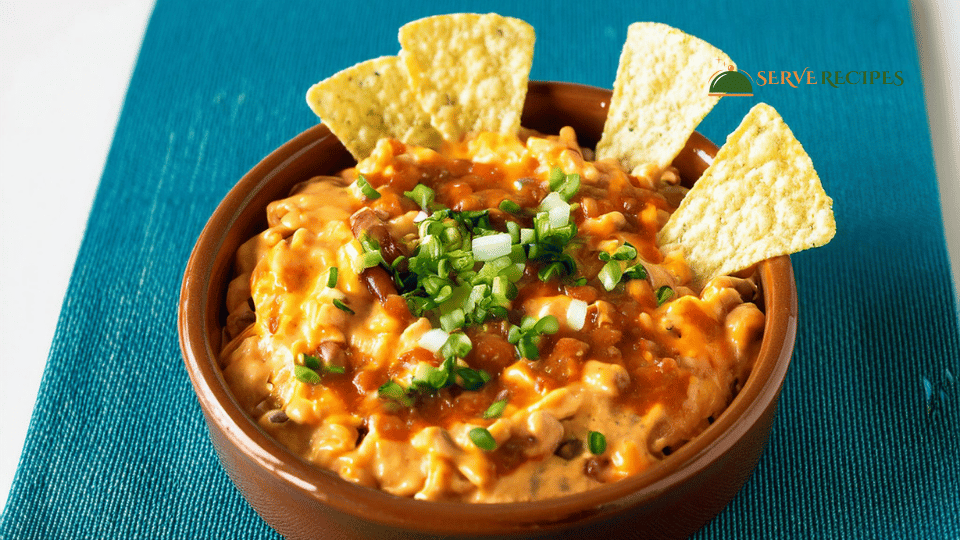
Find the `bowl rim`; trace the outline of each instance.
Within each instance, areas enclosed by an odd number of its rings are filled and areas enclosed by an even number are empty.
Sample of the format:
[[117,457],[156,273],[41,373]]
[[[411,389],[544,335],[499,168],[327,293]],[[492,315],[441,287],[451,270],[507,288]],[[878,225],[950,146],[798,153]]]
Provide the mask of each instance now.
[[[411,517],[427,512],[444,519],[424,520],[422,532],[448,534],[482,530],[489,534],[516,532],[518,528],[556,526],[575,521],[597,520],[646,501],[704,471],[724,455],[739,438],[758,422],[766,409],[776,401],[788,370],[795,340],[797,316],[796,286],[789,256],[783,255],[758,264],[765,297],[774,282],[787,284],[774,311],[766,301],[764,336],[758,361],[740,392],[714,423],[650,470],[588,491],[545,500],[507,503],[473,503],[417,500],[350,483],[332,472],[311,464],[276,441],[242,410],[226,383],[218,362],[219,353],[208,340],[210,324],[217,324],[210,315],[208,290],[217,256],[244,208],[277,174],[315,146],[336,139],[322,123],[309,128],[275,150],[244,175],[217,206],[197,240],[186,267],[180,293],[178,328],[181,350],[194,391],[207,418],[256,465],[290,487],[301,491],[325,505],[368,522],[408,529]],[[582,92],[609,97],[612,91],[590,86],[550,81],[530,81],[530,92]],[[717,147],[696,131],[688,143],[703,160],[714,157]]]

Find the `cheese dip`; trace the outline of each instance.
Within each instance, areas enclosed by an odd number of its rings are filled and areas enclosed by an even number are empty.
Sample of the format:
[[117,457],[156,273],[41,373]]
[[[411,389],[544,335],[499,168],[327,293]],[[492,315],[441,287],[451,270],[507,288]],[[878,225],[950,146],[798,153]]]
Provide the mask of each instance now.
[[479,132],[433,150],[382,138],[370,156],[335,177],[317,177],[296,187],[288,198],[271,203],[266,211],[269,228],[240,246],[227,296],[227,343],[219,359],[225,378],[241,406],[272,436],[306,460],[358,484],[417,499],[492,503],[546,499],[580,492],[648,470],[698,434],[723,412],[746,380],[759,350],[764,323],[757,285],[750,273],[715,278],[696,290],[681,252],[662,253],[655,236],[686,192],[674,168],[630,176],[615,160],[593,161],[593,151],[579,146],[573,129],[565,127],[555,136],[522,130],[519,136]]

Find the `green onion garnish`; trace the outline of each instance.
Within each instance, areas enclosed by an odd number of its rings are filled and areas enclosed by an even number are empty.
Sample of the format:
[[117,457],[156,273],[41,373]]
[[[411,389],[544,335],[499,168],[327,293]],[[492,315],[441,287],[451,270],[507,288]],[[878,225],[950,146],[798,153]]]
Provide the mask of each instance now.
[[412,190],[404,193],[405,196],[415,201],[421,208],[424,212],[429,212],[432,205],[435,199],[435,192],[430,188],[422,184],[417,184]]
[[565,180],[566,176],[560,168],[552,168],[548,180],[551,191],[556,191],[562,184]]
[[574,197],[580,189],[581,181],[579,174],[571,174],[567,175],[559,168],[552,168],[548,179],[550,190],[557,193],[564,201],[568,201]]
[[603,266],[597,276],[604,288],[608,291],[612,291],[619,282],[622,276],[623,272],[619,261],[614,260],[610,260]]
[[507,233],[499,233],[485,236],[474,237],[472,243],[472,249],[475,260],[484,262],[493,260],[511,254],[511,236]]
[[527,315],[523,318],[519,327],[514,325],[509,328],[508,335],[508,342],[515,345],[521,357],[531,360],[539,359],[539,352],[538,345],[540,340],[540,336],[544,334],[556,334],[559,330],[559,321],[554,315],[548,315],[538,320]]
[[564,183],[556,190],[564,200],[569,201],[576,195],[579,190],[581,183],[579,174],[572,174],[566,176]]
[[502,399],[492,403],[484,413],[483,412],[482,419],[492,419],[499,418],[503,413],[506,407],[508,400],[506,399]]
[[470,368],[458,368],[456,372],[458,379],[457,384],[466,390],[473,391],[477,390],[490,380],[491,376],[484,370],[474,370]]
[[658,307],[662,305],[667,301],[674,295],[674,291],[668,286],[662,286],[656,290],[656,295],[657,305]]
[[450,378],[449,367],[445,364],[440,368],[435,367],[421,362],[416,373],[411,381],[411,388],[424,389],[434,391],[439,390],[447,386]]
[[520,244],[531,244],[535,242],[536,236],[534,229],[528,228],[521,228],[519,232],[520,234]]
[[305,353],[302,355],[303,365],[313,370],[321,370],[322,363],[320,359],[314,356]]
[[499,209],[510,214],[514,214],[515,215],[521,213],[522,209],[519,204],[511,200],[505,199],[498,205]]
[[451,334],[440,350],[440,355],[444,358],[465,358],[472,348],[472,343],[467,335],[462,333]]
[[638,264],[631,266],[624,270],[623,275],[630,279],[646,279],[648,275],[645,269],[642,265],[638,263]]
[[355,314],[355,312],[338,299],[333,299],[333,305],[339,309],[351,315]]
[[468,433],[468,436],[475,445],[482,450],[487,451],[493,451],[496,447],[496,441],[487,429],[482,427],[472,428]]
[[294,375],[297,380],[309,384],[318,384],[321,380],[321,379],[317,372],[310,368],[302,365],[294,365]]
[[602,455],[606,449],[607,444],[604,434],[594,431],[590,431],[588,435],[588,446],[591,453],[595,455]]
[[313,384],[319,383],[323,375],[330,373],[335,374],[344,374],[346,369],[342,366],[334,365],[324,365],[320,358],[309,354],[303,353],[301,357],[304,365],[294,365],[294,374],[297,379],[303,382]]
[[365,179],[363,175],[358,175],[356,182],[358,187],[362,193],[366,198],[371,200],[375,200],[381,197],[381,194],[369,184],[369,182]]
[[542,268],[538,273],[538,278],[543,282],[547,282],[554,278],[558,278],[563,275],[564,265],[559,262],[553,262]]
[[635,247],[628,242],[626,242],[618,248],[612,255],[612,259],[623,261],[628,261],[633,259],[637,257],[637,251]]
[[413,405],[414,399],[405,391],[401,385],[391,379],[378,388],[378,397],[394,401],[404,406],[408,407]]
[[361,265],[364,269],[373,267],[378,265],[382,262],[384,262],[381,252],[378,250],[374,251],[368,251],[362,254],[361,259]]
[[440,320],[441,328],[448,333],[463,327],[465,323],[465,315],[463,309],[457,308],[448,313],[441,315]]
[[336,287],[338,279],[338,267],[331,267],[329,270],[327,282],[327,287],[332,288]]
[[521,357],[531,360],[539,359],[539,350],[534,342],[527,340],[521,340],[516,344],[518,352],[520,353]]
[[533,330],[539,334],[556,334],[559,330],[559,321],[554,315],[547,315],[542,318],[534,325]]

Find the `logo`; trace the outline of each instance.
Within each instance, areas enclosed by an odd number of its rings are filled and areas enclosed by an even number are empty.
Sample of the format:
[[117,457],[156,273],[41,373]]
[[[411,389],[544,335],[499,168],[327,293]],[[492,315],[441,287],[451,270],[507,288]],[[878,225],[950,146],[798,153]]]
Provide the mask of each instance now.
[[733,65],[729,65],[726,70],[722,70],[714,74],[711,79],[709,87],[709,96],[718,96],[722,97],[731,96],[753,96],[752,80],[746,72],[738,71]]
[[769,85],[780,85],[795,88],[806,86],[818,85],[835,88],[842,86],[865,85],[884,85],[901,86],[905,82],[902,71],[880,70],[854,70],[848,71],[822,70],[819,75],[808,66],[803,71],[769,70],[758,70],[756,84],[748,72],[738,70],[735,66],[726,64],[724,59],[719,58],[715,59],[719,65],[726,68],[712,74],[707,95],[716,97],[739,96],[753,96],[753,86],[763,87]]

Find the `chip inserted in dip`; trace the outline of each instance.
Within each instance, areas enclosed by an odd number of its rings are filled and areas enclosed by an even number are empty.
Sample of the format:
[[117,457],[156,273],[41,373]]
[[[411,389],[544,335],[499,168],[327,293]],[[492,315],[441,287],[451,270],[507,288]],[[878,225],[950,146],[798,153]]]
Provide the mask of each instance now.
[[[532,28],[522,21],[497,15],[460,14],[416,20],[400,29],[401,53],[355,65],[312,86],[307,102],[356,159],[356,166],[302,184],[267,208],[267,229],[240,246],[227,296],[227,338],[219,364],[239,404],[274,438],[308,461],[354,483],[417,499],[487,503],[543,500],[581,492],[652,469],[718,419],[748,379],[762,340],[765,319],[754,265],[764,259],[828,242],[835,228],[830,205],[807,155],[771,106],[760,105],[744,119],[698,184],[688,191],[671,162],[714,102],[687,72],[704,69],[720,53],[713,46],[661,24],[639,23],[630,26],[603,135],[596,150],[582,146],[573,127],[546,134],[519,126],[535,42]],[[642,81],[637,71],[661,74]]]

